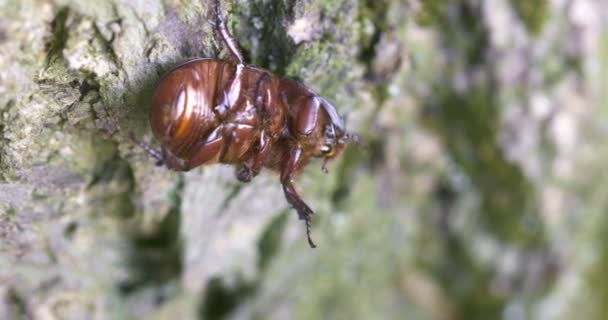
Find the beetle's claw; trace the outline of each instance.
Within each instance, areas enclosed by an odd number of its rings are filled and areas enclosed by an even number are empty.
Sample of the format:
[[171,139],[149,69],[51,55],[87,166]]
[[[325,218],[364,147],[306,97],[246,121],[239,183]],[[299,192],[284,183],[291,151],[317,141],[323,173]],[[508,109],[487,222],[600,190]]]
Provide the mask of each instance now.
[[215,11],[216,19],[221,22],[223,21],[223,18],[221,13],[221,9],[219,3],[215,5]]
[[136,144],[152,157],[157,160],[155,164],[157,165],[155,166],[160,166],[164,164],[165,163],[165,159],[162,152],[157,150],[153,148],[147,144],[136,139],[133,133],[132,132],[128,135],[132,142]]
[[300,220],[304,220],[306,229],[306,234],[308,243],[311,248],[316,248],[316,246],[312,239],[311,235],[312,221],[312,215],[315,213],[302,201],[298,201],[293,205],[297,212]]
[[216,1],[213,11],[214,11],[214,18],[215,18],[217,22],[213,22],[216,26],[223,22],[224,19],[223,18],[221,12],[221,6],[219,3],[219,1]]
[[248,167],[244,165],[237,171],[237,178],[240,182],[247,183],[251,181],[252,179],[252,173],[249,167]]
[[307,240],[310,247],[312,248],[316,248],[316,244],[313,241],[311,237],[311,216],[309,215],[307,215],[305,219],[306,227]]
[[324,174],[328,174],[329,172],[327,166],[328,160],[329,159],[325,158],[323,163],[321,169]]

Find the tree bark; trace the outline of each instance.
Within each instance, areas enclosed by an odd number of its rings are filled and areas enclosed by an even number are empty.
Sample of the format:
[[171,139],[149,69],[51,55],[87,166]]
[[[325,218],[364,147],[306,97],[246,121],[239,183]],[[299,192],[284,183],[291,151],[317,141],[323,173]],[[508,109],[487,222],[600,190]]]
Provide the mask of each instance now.
[[319,249],[308,249],[302,223],[284,200],[277,175],[265,172],[248,184],[239,184],[231,166],[204,166],[182,174],[159,168],[129,137],[157,145],[147,123],[150,97],[160,76],[177,64],[195,57],[225,57],[219,37],[213,30],[214,1],[69,1],[0,0],[0,319],[223,319],[317,319],[338,318],[492,319],[501,318],[567,319],[583,308],[587,319],[602,319],[606,313],[605,236],[606,179],[603,168],[608,153],[602,146],[606,84],[599,70],[606,70],[607,6],[600,0],[520,0],[406,1],[238,0],[218,2],[244,52],[247,62],[303,82],[334,103],[346,117],[348,129],[363,136],[365,148],[352,147],[323,174],[320,162],[313,162],[296,183],[315,212],[313,234]]

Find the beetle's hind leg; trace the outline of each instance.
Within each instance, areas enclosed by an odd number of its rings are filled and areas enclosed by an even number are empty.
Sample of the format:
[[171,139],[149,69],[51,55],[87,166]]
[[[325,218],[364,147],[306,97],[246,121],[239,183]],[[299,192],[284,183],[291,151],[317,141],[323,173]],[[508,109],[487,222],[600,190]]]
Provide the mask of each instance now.
[[217,24],[216,25],[222,39],[225,44],[228,48],[232,56],[237,62],[239,64],[244,64],[243,54],[237,41],[234,37],[230,32],[228,28],[226,23],[226,19],[222,17],[221,12],[220,14],[219,6],[217,6],[215,15],[216,15]]

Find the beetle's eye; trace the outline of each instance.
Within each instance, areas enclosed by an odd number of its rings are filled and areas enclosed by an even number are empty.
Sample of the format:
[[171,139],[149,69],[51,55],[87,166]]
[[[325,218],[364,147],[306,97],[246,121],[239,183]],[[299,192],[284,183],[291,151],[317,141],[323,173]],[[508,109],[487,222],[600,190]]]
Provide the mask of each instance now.
[[327,145],[323,145],[320,150],[322,153],[326,155],[331,154],[332,150],[332,147],[331,146],[326,144]]
[[334,125],[328,125],[326,128],[326,137],[330,139],[336,138],[335,137],[335,130],[333,126]]

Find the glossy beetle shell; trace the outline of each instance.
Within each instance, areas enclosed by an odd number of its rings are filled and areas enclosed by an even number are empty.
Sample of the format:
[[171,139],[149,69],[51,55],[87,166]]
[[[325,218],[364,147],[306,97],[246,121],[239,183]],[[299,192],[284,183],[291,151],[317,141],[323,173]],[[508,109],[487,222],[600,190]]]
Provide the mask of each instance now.
[[152,99],[150,119],[153,132],[160,141],[162,148],[160,152],[142,144],[146,151],[170,169],[184,171],[202,165],[220,163],[237,165],[237,179],[247,183],[265,167],[278,172],[286,200],[297,211],[299,218],[305,221],[308,240],[311,247],[316,247],[310,238],[311,216],[313,212],[296,191],[292,179],[299,174],[312,158],[332,159],[340,154],[353,136],[346,133],[342,119],[333,105],[301,83],[293,80],[281,79],[267,70],[245,64],[235,39],[229,33],[223,19],[218,16],[218,30],[231,54],[231,59],[195,59],[179,65],[162,77]]
[[284,126],[286,117],[283,106],[273,106],[271,119],[261,119],[255,107],[256,99],[262,89],[256,86],[262,77],[269,80],[263,82],[268,86],[265,98],[271,106],[280,101],[278,96],[280,79],[264,70],[250,67],[243,67],[238,71],[238,66],[227,61],[216,59],[197,59],[178,66],[161,79],[152,100],[151,121],[152,129],[163,145],[167,157],[183,162],[184,167],[175,169],[186,170],[200,165],[219,162],[226,163],[241,163],[250,156],[255,142],[260,138],[265,120],[272,123],[270,130],[277,131]]

